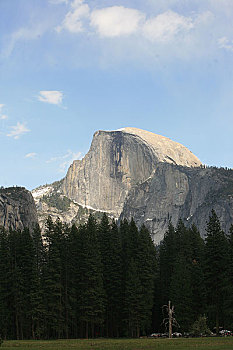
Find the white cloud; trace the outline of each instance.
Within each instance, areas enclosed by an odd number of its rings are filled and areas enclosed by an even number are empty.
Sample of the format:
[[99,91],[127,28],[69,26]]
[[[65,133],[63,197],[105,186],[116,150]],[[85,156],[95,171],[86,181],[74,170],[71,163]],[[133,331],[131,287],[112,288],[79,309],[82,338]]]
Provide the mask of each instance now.
[[222,37],[218,39],[218,44],[219,48],[225,49],[225,50],[233,52],[233,41],[231,41],[226,37]]
[[4,104],[0,104],[0,113],[1,113],[4,106]]
[[52,4],[59,4],[63,3],[68,4],[69,0],[50,0],[48,1]]
[[110,37],[127,36],[132,34],[136,32],[140,27],[140,23],[144,21],[145,17],[144,13],[140,12],[139,10],[128,8],[121,6],[112,6],[114,7],[109,7],[93,11],[91,14],[91,25],[96,29],[98,34],[103,37]]
[[[171,62],[174,58],[191,61],[201,58],[208,59],[217,55],[219,48],[229,51],[233,51],[233,42],[227,38],[233,38],[233,30],[231,24],[231,20],[233,13],[233,0],[207,0],[203,2],[195,0],[186,5],[186,0],[148,0],[139,9],[135,7],[129,8],[129,0],[121,5],[107,6],[107,1],[98,2],[81,0],[70,1],[69,10],[57,31],[65,30],[73,34],[84,33],[78,39],[78,43],[83,44],[83,52],[74,48],[74,56],[78,51],[77,64],[84,58],[88,60],[85,52],[92,53],[90,60],[91,64],[96,61],[103,65],[110,65],[119,62],[130,62],[135,61],[146,65],[148,61],[154,66],[164,65],[164,60]],[[74,35],[69,40],[76,40]],[[118,2],[111,1],[111,5]],[[84,36],[88,36],[88,42]]]
[[55,91],[52,90],[48,91],[40,91],[38,96],[38,100],[42,102],[44,102],[57,105],[62,103],[63,95],[64,94],[60,91]]
[[12,131],[8,134],[6,135],[9,137],[13,137],[14,139],[18,139],[19,137],[25,133],[31,131],[22,123],[18,122],[16,126],[11,126]]
[[81,152],[74,152],[70,150],[68,150],[67,153],[61,156],[59,156],[53,157],[46,161],[46,163],[50,163],[54,162],[55,163],[59,163],[58,166],[58,171],[64,173],[73,161],[76,160],[80,159],[82,155]]
[[84,4],[84,0],[76,0],[72,2],[71,7],[72,9],[66,15],[64,20],[63,21],[61,26],[56,27],[56,31],[59,32],[63,29],[65,29],[73,33],[78,33],[84,31],[83,22],[83,20],[89,16],[89,12],[90,10],[88,5]]
[[34,152],[32,152],[27,154],[26,153],[25,158],[36,158],[34,157],[38,154]]
[[37,24],[39,25],[35,25],[32,27],[24,27],[20,28],[16,31],[11,34],[8,39],[7,44],[3,49],[1,53],[5,58],[10,56],[12,53],[14,49],[16,44],[20,41],[24,41],[33,40],[40,38],[41,34],[42,36],[47,29],[47,28],[41,24]]
[[159,41],[163,42],[168,41],[178,34],[184,33],[190,30],[194,26],[193,23],[192,18],[183,16],[176,13],[172,11],[168,11],[146,21],[145,26],[144,24],[143,32],[146,38],[152,41]]
[[8,116],[6,115],[0,115],[0,119],[3,120],[9,119],[8,118]]

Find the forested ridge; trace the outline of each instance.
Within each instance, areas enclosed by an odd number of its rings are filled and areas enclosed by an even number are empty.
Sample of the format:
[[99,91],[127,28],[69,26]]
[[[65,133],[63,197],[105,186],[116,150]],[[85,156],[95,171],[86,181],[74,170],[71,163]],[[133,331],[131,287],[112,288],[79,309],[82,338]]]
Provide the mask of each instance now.
[[206,315],[210,329],[216,328],[218,333],[219,326],[233,329],[233,225],[227,235],[222,230],[217,214],[212,210],[206,229],[206,239],[202,239],[196,227],[187,228],[180,219],[175,229],[170,222],[166,235],[158,248],[154,246],[149,232],[144,225],[139,230],[133,221],[122,220],[119,227],[114,220],[110,223],[105,213],[99,225],[91,214],[86,224],[78,227],[64,225],[59,219],[55,222],[48,218],[42,242],[40,227],[36,226],[32,233],[26,229],[19,231],[0,229],[0,332],[3,339],[44,339],[94,337],[98,336],[113,337],[136,337],[160,330],[164,331],[162,308],[170,299],[175,307],[175,315],[180,327],[179,331],[188,331],[200,315]]

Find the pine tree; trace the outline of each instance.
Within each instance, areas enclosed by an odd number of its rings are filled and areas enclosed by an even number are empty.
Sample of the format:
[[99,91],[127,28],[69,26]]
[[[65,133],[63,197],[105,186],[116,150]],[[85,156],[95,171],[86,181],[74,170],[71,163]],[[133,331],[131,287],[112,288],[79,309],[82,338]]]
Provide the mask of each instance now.
[[67,250],[69,255],[68,262],[67,270],[68,274],[68,286],[67,284],[68,294],[67,296],[68,300],[68,308],[66,318],[68,321],[69,337],[76,338],[84,335],[79,333],[80,329],[79,325],[80,323],[80,318],[78,306],[79,305],[80,285],[80,265],[83,262],[80,262],[80,258],[82,258],[81,254],[84,253],[81,251],[83,245],[81,240],[80,235],[81,228],[78,229],[74,223],[70,230],[68,238],[68,248]]
[[193,322],[195,321],[202,311],[202,308],[204,304],[204,293],[203,282],[204,280],[202,264],[203,258],[203,246],[204,244],[195,226],[188,229],[185,226],[182,220],[180,219],[175,230],[171,224],[160,248],[160,273],[161,275],[162,293],[166,295],[167,300],[161,298],[163,304],[167,304],[168,300],[172,300],[173,305],[175,306],[176,314],[176,318],[183,331],[187,331]]
[[151,326],[151,321],[154,298],[155,277],[157,268],[156,261],[156,250],[153,243],[149,232],[147,228],[143,225],[139,231],[137,259],[138,271],[141,287],[141,298],[140,302],[141,306],[140,323],[141,333],[144,335],[148,334]]
[[21,323],[22,315],[22,303],[23,299],[22,290],[22,281],[20,268],[19,264],[20,246],[21,231],[14,231],[10,229],[8,237],[10,265],[9,278],[10,301],[11,319],[12,325],[10,337],[14,339],[22,339],[23,335],[22,334],[22,321]]
[[[132,218],[129,225],[128,222],[125,218],[120,224],[120,232],[122,243],[122,262],[123,266],[122,285],[122,294],[123,298],[122,311],[122,335],[132,336],[133,333],[135,337],[139,334],[140,328],[139,309],[141,309],[141,305],[139,305],[141,294],[141,289],[140,280],[138,274],[137,254],[138,244],[138,237],[139,235],[137,227],[133,219]],[[131,310],[130,311],[130,307],[134,308],[137,302],[137,311]]]
[[139,337],[140,333],[141,321],[142,305],[141,301],[142,295],[142,288],[138,272],[138,268],[133,258],[132,257],[128,266],[127,271],[125,283],[125,288],[124,311],[124,315],[125,319],[124,319],[126,326],[127,332],[127,336],[134,337]]
[[176,319],[181,328],[182,331],[188,331],[190,327],[193,322],[192,300],[193,296],[191,285],[191,281],[190,266],[188,265],[186,259],[181,252],[177,257],[176,261],[174,265],[174,269],[171,280],[170,291],[170,297],[175,308]]
[[62,264],[61,251],[63,248],[63,228],[62,224],[58,218],[54,224],[51,217],[48,217],[46,224],[45,240],[46,244],[46,259],[45,268],[43,274],[43,284],[44,288],[43,289],[46,311],[46,333],[48,338],[60,338],[64,333],[64,313],[62,301],[63,286],[62,283]]
[[201,237],[200,234],[195,225],[191,225],[193,226],[189,230],[190,240],[191,262],[191,278],[192,300],[192,310],[193,320],[197,320],[200,315],[206,312],[206,293],[204,279],[204,241]]
[[115,336],[119,336],[120,320],[120,306],[122,303],[122,265],[121,256],[122,252],[121,247],[121,241],[119,231],[116,224],[113,219],[111,226],[105,213],[98,228],[99,234],[99,238],[103,269],[103,284],[106,296],[106,312],[105,316],[106,322],[106,335],[111,337]]
[[93,338],[96,332],[99,331],[103,323],[104,317],[104,298],[103,277],[101,257],[97,233],[97,226],[94,217],[90,214],[87,224],[83,226],[79,229],[79,260],[78,297],[78,308],[80,316],[81,326],[81,334],[87,338],[88,338],[90,333]]
[[228,240],[228,247],[229,251],[228,258],[228,263],[226,267],[226,274],[227,272],[226,281],[226,297],[224,301],[224,306],[226,318],[226,322],[225,327],[227,329],[232,329],[233,327],[233,317],[232,313],[233,307],[233,224],[232,224],[229,231]]
[[33,243],[34,258],[33,259],[33,266],[31,288],[30,300],[31,306],[31,323],[32,339],[39,339],[43,336],[44,330],[44,318],[45,314],[43,298],[43,286],[42,273],[45,261],[44,260],[45,253],[43,244],[42,240],[41,231],[39,225],[36,225],[32,233]]
[[211,215],[207,224],[207,232],[205,248],[205,278],[207,293],[207,302],[209,318],[213,322],[215,322],[216,332],[218,335],[219,331],[220,322],[224,322],[224,310],[223,308],[226,291],[226,268],[228,260],[227,254],[228,250],[227,240],[225,235],[221,228],[219,220],[214,210],[212,210]]
[[29,230],[25,228],[19,235],[18,249],[17,256],[17,264],[19,269],[20,277],[20,307],[21,311],[20,318],[20,334],[21,339],[27,339],[31,338],[32,334],[32,305],[31,300],[32,292],[35,282],[35,257],[34,253],[33,240]]
[[8,234],[4,228],[0,228],[0,323],[1,335],[3,339],[11,337],[11,318],[13,313],[11,301],[11,296],[12,290],[10,282],[10,254],[8,240]]
[[179,237],[179,233],[175,229],[171,222],[169,222],[168,228],[166,232],[163,240],[160,245],[159,250],[159,263],[160,285],[160,305],[166,305],[170,299],[170,290],[171,278],[174,270],[174,266],[179,250],[180,241]]

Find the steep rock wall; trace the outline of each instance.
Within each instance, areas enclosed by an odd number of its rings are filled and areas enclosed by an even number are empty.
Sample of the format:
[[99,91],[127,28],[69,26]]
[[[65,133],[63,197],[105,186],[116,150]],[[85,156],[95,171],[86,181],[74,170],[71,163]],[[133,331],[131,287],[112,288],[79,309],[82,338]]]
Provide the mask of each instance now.
[[89,206],[99,210],[104,210],[116,216],[120,216],[125,198],[132,185],[138,184],[139,182],[144,181],[150,176],[156,163],[156,157],[150,148],[139,138],[120,132],[110,132],[98,131],[94,136],[90,149],[86,156],[80,161],[74,161],[70,167],[62,185],[62,192],[68,197],[84,206]]
[[174,226],[177,224],[179,218],[181,218],[189,225],[195,223],[198,227],[203,237],[205,236],[205,229],[211,210],[214,209],[219,217],[226,234],[233,221],[233,171],[229,170],[213,168],[190,168],[160,163],[156,167],[153,177],[138,186],[135,186],[129,193],[125,203],[121,218],[125,217],[129,219],[133,217],[138,225],[146,224],[153,234],[154,243],[158,243],[162,240],[170,219]]
[[125,199],[132,187],[138,185],[143,182],[152,175],[157,163],[162,162],[192,166],[198,166],[202,163],[187,148],[165,137],[142,130],[134,128],[125,128],[121,130],[111,131],[99,131],[94,134],[93,140],[89,151],[85,157],[81,160],[74,161],[70,167],[61,187],[63,194],[69,198],[76,201],[84,206],[90,206],[95,209],[102,210],[112,214],[117,217],[122,211]]
[[[99,213],[103,211],[116,218],[121,218],[125,217],[130,220],[132,216],[138,225],[146,224],[152,232],[155,244],[163,239],[170,219],[175,227],[180,217],[188,224],[196,223],[203,237],[211,209],[215,209],[226,233],[233,222],[233,171],[215,168],[205,168],[198,159],[184,146],[165,137],[146,131],[134,128],[125,128],[114,131],[98,131],[94,135],[90,149],[83,159],[74,161],[70,167],[65,178],[51,185],[40,187],[32,192],[37,204],[39,217],[43,223],[48,214],[59,217],[64,221],[81,223],[83,210]],[[64,202],[69,204],[64,208],[60,205]]]
[[20,187],[9,187],[11,188],[0,189],[0,225],[7,229],[11,228],[14,229],[23,229],[24,227],[32,229],[37,222],[37,213],[35,204],[31,193],[24,188]]

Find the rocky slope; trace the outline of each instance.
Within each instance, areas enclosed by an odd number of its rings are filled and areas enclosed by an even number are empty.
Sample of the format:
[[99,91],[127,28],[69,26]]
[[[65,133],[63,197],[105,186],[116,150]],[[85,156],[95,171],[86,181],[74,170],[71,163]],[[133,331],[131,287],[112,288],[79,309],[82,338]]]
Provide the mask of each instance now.
[[[62,181],[58,181],[48,185],[41,186],[31,192],[34,198],[37,210],[38,216],[38,221],[42,229],[44,229],[46,221],[49,215],[55,221],[59,217],[62,222],[73,224],[72,223],[78,224],[84,224],[87,220],[89,215],[91,214],[95,216],[97,220],[101,220],[103,212],[94,209],[88,206],[83,206],[79,204],[73,200],[64,195],[61,190]],[[114,216],[110,216],[111,219]]]
[[0,225],[7,229],[11,228],[14,229],[23,229],[24,227],[32,229],[37,222],[37,212],[35,204],[31,193],[22,187],[11,187],[7,188],[0,188]]
[[120,130],[110,131],[97,131],[94,135],[90,149],[83,159],[74,161],[71,165],[64,179],[51,185],[39,187],[32,192],[38,208],[39,221],[43,224],[48,214],[55,218],[59,216],[63,221],[79,223],[86,219],[90,212],[95,213],[98,217],[104,210],[110,217],[121,218],[125,217],[129,219],[133,216],[139,226],[144,222],[151,230],[156,244],[161,240],[166,230],[169,219],[175,224],[180,216],[189,223],[196,222],[203,234],[206,221],[212,208],[216,209],[227,229],[232,221],[232,171],[227,171],[220,169],[204,168],[198,158],[182,145],[167,138],[150,132],[134,128],[125,128]]
[[233,171],[231,170],[212,168],[191,168],[159,163],[156,167],[152,177],[141,184],[132,188],[125,202],[121,217],[129,218],[134,217],[136,222],[139,226],[145,223],[152,233],[154,242],[159,243],[163,237],[170,219],[174,226],[181,217],[188,225],[195,224],[197,225],[202,236],[205,237],[205,229],[211,210],[214,209],[219,217],[223,229],[227,233],[233,221]]
[[70,167],[61,187],[62,193],[69,198],[74,200],[84,206],[90,206],[96,209],[105,211],[115,216],[119,216],[122,211],[125,199],[131,187],[145,181],[152,173],[156,165],[160,162],[165,162],[187,166],[199,166],[201,163],[187,148],[167,138],[145,131],[134,128],[123,128],[125,129],[114,131],[99,131],[95,133],[93,139],[89,152],[82,160],[74,161]]

